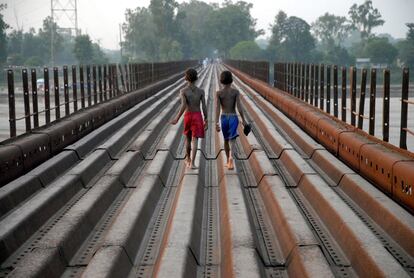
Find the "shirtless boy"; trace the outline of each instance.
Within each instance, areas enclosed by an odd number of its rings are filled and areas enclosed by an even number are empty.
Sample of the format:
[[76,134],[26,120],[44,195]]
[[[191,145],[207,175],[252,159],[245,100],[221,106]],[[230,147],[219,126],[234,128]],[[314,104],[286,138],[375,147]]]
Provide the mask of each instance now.
[[231,150],[233,150],[236,139],[239,136],[237,130],[239,121],[236,112],[236,105],[242,120],[244,126],[246,123],[243,112],[240,102],[240,95],[239,91],[231,87],[231,83],[233,82],[232,75],[230,71],[223,71],[220,76],[220,81],[225,87],[216,93],[216,129],[219,133],[220,129],[219,120],[220,112],[220,108],[222,111],[220,119],[221,123],[221,129],[224,139],[224,147],[227,159],[227,168],[231,171],[234,167],[233,160]]
[[[187,86],[180,91],[181,106],[178,114],[171,123],[175,125],[185,111],[184,120],[184,134],[186,137],[186,159],[187,167],[194,169],[196,168],[195,161],[198,143],[198,138],[204,138],[206,129],[208,128],[207,121],[207,111],[204,90],[201,89],[195,86],[195,82],[198,78],[196,70],[190,68],[185,73],[185,78],[187,82]],[[204,116],[204,122],[200,109],[200,104],[201,104]]]

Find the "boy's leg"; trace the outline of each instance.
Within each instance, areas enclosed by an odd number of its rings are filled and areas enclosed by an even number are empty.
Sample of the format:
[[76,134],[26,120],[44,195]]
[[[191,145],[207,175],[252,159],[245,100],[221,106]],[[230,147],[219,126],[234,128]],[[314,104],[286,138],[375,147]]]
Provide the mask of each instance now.
[[229,140],[224,140],[224,148],[227,160],[227,164],[228,163],[230,155],[230,151]]
[[186,161],[187,167],[190,167],[191,165],[191,143],[192,137],[190,132],[188,135],[187,133],[186,140]]
[[197,152],[198,142],[198,138],[194,137],[192,139],[192,144],[191,161],[191,168],[194,169],[196,168],[195,161],[196,154]]
[[234,147],[235,149],[236,138],[229,140],[229,151],[228,162],[227,166],[228,164],[228,169],[230,170],[234,169],[233,157]]

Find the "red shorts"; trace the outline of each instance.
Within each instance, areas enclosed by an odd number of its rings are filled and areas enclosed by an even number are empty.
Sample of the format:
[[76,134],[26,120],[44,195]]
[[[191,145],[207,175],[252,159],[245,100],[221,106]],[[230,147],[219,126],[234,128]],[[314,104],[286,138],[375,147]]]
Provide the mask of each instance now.
[[193,137],[200,138],[204,138],[205,135],[204,124],[201,112],[194,112],[186,111],[184,117],[184,135],[188,136],[189,134]]

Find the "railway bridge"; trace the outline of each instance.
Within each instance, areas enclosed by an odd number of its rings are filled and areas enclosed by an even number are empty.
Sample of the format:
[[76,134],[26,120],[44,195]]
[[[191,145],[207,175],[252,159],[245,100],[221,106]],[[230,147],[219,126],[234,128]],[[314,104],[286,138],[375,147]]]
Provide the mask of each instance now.
[[[15,103],[15,76],[9,70],[10,138],[0,143],[0,277],[349,277],[414,277],[414,154],[403,145],[398,147],[376,137],[357,125],[363,113],[356,113],[356,83],[351,69],[351,86],[342,86],[343,92],[350,92],[351,124],[337,117],[346,107],[338,101],[341,89],[338,79],[338,68],[326,79],[312,79],[306,65],[290,64],[274,64],[275,82],[269,85],[269,63],[229,61],[198,67],[196,60],[171,63],[98,66],[87,67],[85,80],[83,68],[72,67],[72,80],[68,68],[53,70],[53,86],[49,85],[49,70],[44,69],[45,83],[41,93],[36,83],[36,71],[22,70],[23,116],[19,117]],[[182,118],[177,125],[168,124],[179,108],[179,90],[184,87],[183,70],[191,66],[200,71],[197,85],[206,91],[209,128],[198,146],[197,169],[186,169]],[[218,75],[226,67],[234,73],[234,87],[240,90],[246,117],[252,125],[252,132],[246,137],[242,131],[235,147],[235,170],[226,169],[222,135],[214,130],[214,94],[219,88]],[[402,87],[402,108],[408,106],[408,73]],[[401,135],[411,132],[402,118]],[[50,106],[54,91],[55,107]],[[327,95],[333,88],[334,97]],[[359,88],[365,94],[364,85]]]

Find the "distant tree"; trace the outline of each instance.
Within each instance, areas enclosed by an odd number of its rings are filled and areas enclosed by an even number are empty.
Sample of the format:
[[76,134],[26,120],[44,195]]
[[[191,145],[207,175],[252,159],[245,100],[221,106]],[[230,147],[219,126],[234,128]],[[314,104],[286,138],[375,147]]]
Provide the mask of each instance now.
[[43,55],[48,57],[49,59],[53,58],[51,56],[51,48],[52,34],[53,36],[53,45],[55,58],[59,53],[61,50],[62,52],[62,46],[64,42],[62,35],[58,33],[59,26],[54,22],[53,21],[51,17],[46,17],[43,21],[43,25],[41,29],[39,29],[38,35],[41,40],[44,53]]
[[171,37],[175,30],[175,11],[178,6],[177,2],[173,0],[151,0],[149,7],[149,9],[153,17],[153,20],[156,26],[158,31],[158,35],[162,37]]
[[381,17],[382,17],[378,9],[374,8],[371,0],[367,0],[362,4],[358,6],[357,4],[353,4],[350,8],[348,13],[353,27],[354,28],[360,31],[361,35],[361,39],[365,40],[370,37],[372,33],[372,29],[378,26],[382,26],[385,22]]
[[369,39],[366,44],[364,50],[365,56],[370,58],[372,63],[381,63],[392,64],[395,60],[398,55],[398,49],[389,42],[387,38],[378,38],[374,37]]
[[414,70],[414,23],[407,23],[406,25],[409,29],[407,33],[406,39],[398,44],[399,52],[399,58],[404,65],[405,66],[409,67]]
[[2,10],[6,9],[8,5],[4,4],[0,4],[0,66],[4,63],[6,62],[7,56],[7,39],[6,30],[7,30],[9,26],[6,23],[3,18]]
[[138,8],[133,11],[128,9],[126,12],[126,23],[122,26],[125,33],[125,47],[135,61],[139,59],[149,61],[159,61],[159,49],[161,38],[158,33],[156,24],[154,23],[152,15],[149,9],[145,8]]
[[210,13],[207,23],[208,32],[207,36],[211,43],[219,52],[221,54],[228,56],[230,48],[240,41],[253,40],[264,31],[261,30],[255,31],[256,20],[252,18],[250,11],[253,5],[252,4],[241,1],[234,3],[230,1],[225,1],[222,7],[217,9]]
[[346,48],[339,46],[333,46],[335,47],[329,49],[324,53],[323,58],[324,63],[328,64],[347,65],[353,65],[355,61],[355,58],[351,56],[348,52]]
[[26,66],[42,66],[43,64],[44,59],[43,61],[43,59],[37,56],[33,56],[29,58],[24,62],[25,67]]
[[184,57],[183,56],[180,43],[174,40],[167,39],[163,39],[161,42],[160,47],[160,60],[163,61],[167,61],[180,60]]
[[87,64],[92,63],[93,59],[93,45],[91,40],[90,39],[89,35],[80,35],[75,38],[75,42],[73,51],[75,56],[79,63],[83,64]]
[[347,22],[346,17],[336,16],[332,14],[326,13],[324,15],[319,17],[312,25],[312,29],[316,36],[326,48],[331,48],[335,46],[340,45],[343,41],[348,35],[350,31],[350,26]]
[[262,50],[255,41],[242,41],[238,43],[235,46],[230,49],[230,58],[233,59],[254,60],[260,59],[262,55]]
[[93,54],[92,57],[92,63],[95,64],[106,64],[110,61],[109,60],[105,53],[104,53],[99,45],[100,44],[94,43],[92,45]]
[[272,35],[269,46],[269,50],[277,52],[274,54],[278,60],[284,60],[309,61],[311,57],[311,52],[315,47],[315,40],[310,32],[310,25],[302,19],[294,16],[287,17],[284,12],[279,12],[275,19],[275,22],[272,27]]
[[213,6],[201,1],[192,0],[189,2],[184,2],[179,5],[176,18],[178,31],[176,38],[180,43],[182,48],[183,54],[185,58],[193,58],[198,59],[209,56],[211,55],[214,49],[209,37],[212,32],[208,32],[207,25],[207,21],[213,11]]

